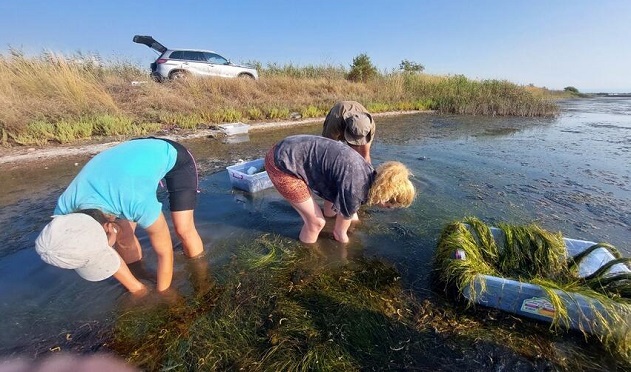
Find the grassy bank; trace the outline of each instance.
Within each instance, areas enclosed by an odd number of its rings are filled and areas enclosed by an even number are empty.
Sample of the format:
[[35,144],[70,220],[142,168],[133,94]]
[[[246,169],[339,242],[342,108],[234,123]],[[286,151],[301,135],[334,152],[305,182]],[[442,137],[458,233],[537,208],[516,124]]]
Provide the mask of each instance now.
[[124,61],[116,62],[108,65],[72,62],[49,53],[34,57],[26,57],[15,51],[7,55],[0,55],[0,102],[3,108],[0,112],[0,140],[3,145],[45,145],[49,143],[70,143],[77,140],[102,136],[139,136],[173,128],[194,129],[216,123],[286,120],[293,113],[299,113],[303,118],[322,117],[335,102],[341,100],[358,100],[374,113],[403,110],[435,110],[440,113],[488,115],[549,116],[557,113],[553,92],[544,89],[520,86],[506,81],[492,80],[475,81],[461,75],[441,76],[413,73],[380,73],[368,82],[353,82],[346,79],[348,73],[344,67],[328,66],[279,66],[273,64],[260,68],[260,81],[213,78],[182,81],[160,84],[150,80],[145,69]]

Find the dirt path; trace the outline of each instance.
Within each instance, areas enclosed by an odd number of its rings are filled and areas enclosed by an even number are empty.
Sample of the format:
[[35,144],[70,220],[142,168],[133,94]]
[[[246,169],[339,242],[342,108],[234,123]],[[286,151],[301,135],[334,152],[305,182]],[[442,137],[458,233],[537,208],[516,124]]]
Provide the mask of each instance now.
[[[0,165],[14,165],[33,162],[39,160],[61,157],[81,155],[90,155],[98,153],[104,150],[128,139],[123,137],[119,138],[105,138],[99,142],[94,140],[87,142],[77,143],[70,145],[52,145],[45,147],[0,147]],[[292,126],[308,125],[318,122],[323,122],[325,118],[309,118],[311,119],[276,122],[256,123],[251,123],[249,130],[251,132],[281,128]],[[196,138],[221,135],[220,131],[213,129],[205,129],[181,134],[177,133],[158,135],[157,136],[170,139],[177,141]],[[421,111],[398,111],[383,113],[373,114],[374,117],[394,116],[406,114],[421,113]]]

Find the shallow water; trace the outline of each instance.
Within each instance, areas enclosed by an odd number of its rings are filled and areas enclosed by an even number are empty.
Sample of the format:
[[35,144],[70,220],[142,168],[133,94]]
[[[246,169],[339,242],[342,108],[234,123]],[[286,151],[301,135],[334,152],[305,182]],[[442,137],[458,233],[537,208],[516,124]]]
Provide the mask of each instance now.
[[[522,223],[535,222],[548,229],[562,232],[566,237],[611,243],[627,255],[631,255],[631,98],[599,98],[562,102],[562,115],[554,119],[496,118],[419,114],[379,118],[377,135],[372,154],[375,165],[387,160],[398,160],[407,164],[415,175],[414,182],[421,192],[412,207],[402,210],[361,209],[360,216],[363,222],[353,229],[347,248],[330,239],[331,226],[327,226],[320,241],[313,247],[327,257],[333,266],[357,256],[379,256],[396,264],[402,274],[405,285],[416,290],[420,296],[427,292],[431,258],[441,229],[448,222],[472,215],[492,224],[497,222]],[[27,167],[4,167],[0,181],[0,222],[3,228],[0,232],[0,312],[4,321],[0,323],[0,355],[53,346],[55,341],[110,321],[114,310],[130,301],[127,293],[112,280],[95,283],[83,281],[72,271],[58,269],[43,263],[32,249],[35,238],[46,222],[62,189],[88,159],[84,157],[45,160]],[[306,133],[319,134],[320,124],[287,129],[252,133],[241,139],[197,139],[184,142],[198,160],[201,170],[201,192],[196,213],[197,225],[208,252],[207,260],[211,269],[228,261],[236,249],[262,234],[276,234],[296,238],[302,224],[298,215],[273,189],[251,195],[232,189],[224,166],[260,157],[272,144],[290,134]],[[191,291],[188,263],[177,247],[174,287],[184,295]],[[139,236],[145,248],[145,269],[152,273],[155,269],[155,258],[143,234]]]

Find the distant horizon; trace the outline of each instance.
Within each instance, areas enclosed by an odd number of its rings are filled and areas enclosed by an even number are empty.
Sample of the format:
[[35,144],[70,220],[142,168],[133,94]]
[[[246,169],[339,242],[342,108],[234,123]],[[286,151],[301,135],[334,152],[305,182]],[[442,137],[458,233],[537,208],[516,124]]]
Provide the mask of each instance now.
[[600,93],[605,94],[622,94],[631,95],[631,89],[624,91],[601,90],[589,90],[581,91],[580,89],[578,90],[582,93],[591,94],[596,94]]
[[3,21],[0,25],[0,48],[14,47],[29,53],[45,50],[68,54],[80,51],[90,54],[95,50],[105,58],[124,58],[135,64],[148,67],[155,57],[150,48],[132,42],[133,35],[150,35],[165,46],[213,50],[235,62],[257,61],[265,65],[269,63],[304,65],[342,65],[349,68],[356,56],[366,54],[380,71],[392,71],[404,60],[424,65],[427,75],[462,75],[474,80],[505,80],[520,85],[529,85],[556,90],[571,86],[585,93],[631,93],[631,77],[628,66],[631,56],[628,39],[631,34],[631,1],[623,0],[557,2],[545,0],[510,2],[503,0],[482,0],[475,2],[460,0],[391,0],[387,4],[373,0],[298,2],[237,0],[228,2],[206,2],[185,0],[181,6],[171,7],[171,2],[154,0],[149,7],[143,2],[86,2],[82,0],[7,0],[0,3]]

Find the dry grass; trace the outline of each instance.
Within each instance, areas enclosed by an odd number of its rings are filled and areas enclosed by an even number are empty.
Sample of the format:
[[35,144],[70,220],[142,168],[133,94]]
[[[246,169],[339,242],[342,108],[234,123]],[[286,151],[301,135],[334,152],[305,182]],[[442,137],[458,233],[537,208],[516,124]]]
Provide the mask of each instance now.
[[[261,77],[260,81],[214,78],[158,83],[150,80],[146,72],[123,61],[108,66],[80,59],[81,63],[50,53],[31,58],[13,50],[8,55],[0,55],[0,129],[3,144],[45,144],[49,141],[64,142],[79,139],[83,136],[111,135],[84,129],[97,126],[103,116],[118,117],[122,126],[111,130],[117,133],[131,130],[130,134],[175,126],[192,129],[199,124],[238,121],[286,120],[292,112],[297,112],[306,117],[324,116],[330,107],[338,100],[358,100],[373,112],[400,110],[434,110],[443,113],[491,115],[550,116],[558,111],[547,90],[520,86],[504,81],[474,81],[462,76],[440,76],[400,73],[382,74],[365,83],[356,83],[345,79],[347,73],[343,67],[327,66],[259,66]],[[129,123],[142,129],[130,129]],[[131,85],[138,80],[141,84]]]
[[0,112],[0,121],[7,130],[19,130],[35,120],[45,120],[54,122],[69,117],[76,117],[87,113],[110,114],[117,114],[119,110],[113,98],[99,82],[99,78],[93,72],[78,65],[70,63],[64,59],[55,58],[55,54],[48,54],[36,59],[28,59],[18,55],[0,59],[0,100],[3,104],[3,108]]

